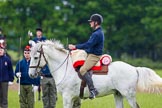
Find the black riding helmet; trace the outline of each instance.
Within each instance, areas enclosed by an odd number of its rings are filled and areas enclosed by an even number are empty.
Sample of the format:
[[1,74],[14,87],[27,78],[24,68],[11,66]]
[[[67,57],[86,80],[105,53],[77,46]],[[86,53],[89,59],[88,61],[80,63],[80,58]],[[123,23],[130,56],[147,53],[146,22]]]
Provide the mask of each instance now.
[[103,17],[99,14],[92,14],[89,20],[88,19],[89,22],[92,21],[98,22],[99,26],[103,21]]

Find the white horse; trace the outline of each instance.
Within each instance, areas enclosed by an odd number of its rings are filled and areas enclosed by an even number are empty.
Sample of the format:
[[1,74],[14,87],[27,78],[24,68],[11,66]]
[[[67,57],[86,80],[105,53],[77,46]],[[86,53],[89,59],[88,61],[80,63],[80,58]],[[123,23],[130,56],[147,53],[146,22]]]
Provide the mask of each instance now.
[[[124,108],[123,102],[123,98],[127,98],[126,99],[131,107],[132,108],[139,108],[139,105],[137,104],[135,94],[136,96],[136,91],[152,93],[159,93],[162,89],[162,79],[151,69],[144,67],[135,67],[121,61],[115,61],[117,62],[112,62],[109,66],[109,71],[108,75],[93,75],[92,78],[95,86],[99,92],[99,95],[96,97],[102,97],[110,94],[114,94],[116,108]],[[65,49],[64,49],[63,45],[58,41],[54,40],[52,41],[48,41],[37,43],[31,50],[31,60],[30,64],[29,75],[32,77],[37,77],[38,73],[37,73],[44,65],[48,64],[50,70],[54,78],[56,83],[57,89],[62,95],[63,99],[63,104],[64,108],[80,108],[80,104],[81,104],[79,95],[80,93],[80,89],[81,81],[77,73],[74,69],[72,64],[72,60],[70,56],[69,55],[69,51]],[[89,95],[89,91],[87,87],[86,86],[84,93],[84,97],[88,97]]]

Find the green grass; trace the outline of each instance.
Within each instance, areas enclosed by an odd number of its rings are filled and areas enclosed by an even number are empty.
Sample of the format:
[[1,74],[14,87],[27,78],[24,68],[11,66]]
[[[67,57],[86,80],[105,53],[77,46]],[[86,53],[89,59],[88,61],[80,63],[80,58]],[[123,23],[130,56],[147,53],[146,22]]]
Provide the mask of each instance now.
[[[162,108],[162,95],[153,94],[137,93],[137,101],[141,108]],[[115,108],[114,98],[113,95],[109,95],[101,98],[97,98],[93,100],[88,100],[90,99],[84,100],[82,100],[82,107],[80,108]],[[19,108],[19,99],[17,91],[9,90],[9,108]],[[62,103],[62,99],[60,95],[59,94],[57,103],[56,108],[63,108]],[[35,108],[43,108],[43,106],[42,101],[36,101],[35,106]],[[124,101],[124,108],[130,108],[130,107],[127,101],[125,99]],[[157,73],[161,76],[162,76],[162,70],[156,70]]]
[[[88,100],[82,100],[82,107],[80,108],[115,108],[115,105],[113,95],[110,95],[105,97],[99,98],[92,100],[86,99]],[[137,101],[141,108],[161,108],[162,102],[161,104],[162,96],[162,95],[148,94],[137,94]],[[19,108],[19,100],[18,95],[16,91],[10,90],[9,93],[9,108]],[[57,103],[56,108],[63,108],[62,103],[62,99],[60,95],[59,95]],[[36,101],[35,104],[35,108],[43,108],[43,106],[42,101]],[[130,107],[127,102],[128,101],[124,100],[124,105],[125,107],[123,108],[130,108]]]

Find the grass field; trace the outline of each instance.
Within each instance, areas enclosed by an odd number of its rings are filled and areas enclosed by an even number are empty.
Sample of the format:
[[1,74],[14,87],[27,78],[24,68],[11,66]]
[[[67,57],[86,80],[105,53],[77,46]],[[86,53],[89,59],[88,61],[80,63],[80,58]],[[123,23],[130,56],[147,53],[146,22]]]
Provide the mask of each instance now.
[[[162,108],[162,95],[160,94],[153,94],[137,93],[137,101],[141,108]],[[96,99],[92,100],[86,99],[88,100],[82,100],[82,107],[80,108],[115,108],[115,105],[113,95],[111,95],[104,97],[100,98],[96,98]],[[19,99],[17,91],[10,89],[9,92],[9,108],[19,108]],[[59,94],[57,103],[56,108],[63,108],[62,103],[62,99],[60,95]],[[43,106],[42,101],[36,101],[35,106],[35,108],[43,108]],[[130,107],[127,102],[128,101],[124,100],[124,108],[130,108]],[[156,70],[157,73],[161,76],[162,76],[162,70]]]

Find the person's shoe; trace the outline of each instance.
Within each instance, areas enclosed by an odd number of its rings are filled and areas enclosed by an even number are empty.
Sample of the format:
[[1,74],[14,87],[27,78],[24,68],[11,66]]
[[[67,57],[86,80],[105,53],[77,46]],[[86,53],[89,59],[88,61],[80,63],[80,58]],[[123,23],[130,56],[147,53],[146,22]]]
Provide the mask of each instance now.
[[95,89],[91,91],[90,90],[90,94],[89,99],[93,99],[100,93]]

